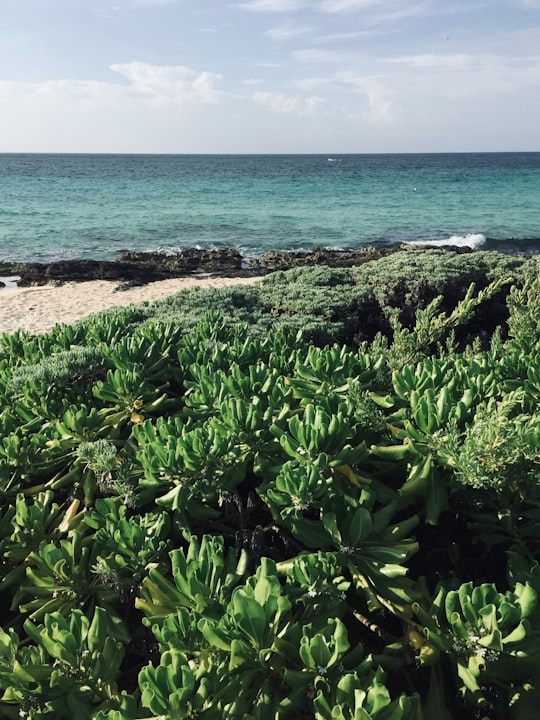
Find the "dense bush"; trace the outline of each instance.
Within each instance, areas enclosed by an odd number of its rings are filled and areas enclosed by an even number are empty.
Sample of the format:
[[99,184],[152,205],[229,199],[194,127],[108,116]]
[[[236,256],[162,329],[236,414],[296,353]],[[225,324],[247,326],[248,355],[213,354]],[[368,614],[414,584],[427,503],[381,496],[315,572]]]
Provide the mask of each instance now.
[[[0,716],[5,718],[127,720],[142,718],[374,720],[530,719],[540,698],[540,524],[540,284],[537,261],[495,260],[484,255],[450,256],[448,277],[440,269],[441,253],[425,253],[414,277],[381,293],[385,272],[407,277],[405,257],[416,263],[416,253],[403,253],[403,262],[388,257],[386,266],[350,270],[310,269],[271,276],[258,288],[183,293],[164,302],[105,314],[42,336],[0,335],[0,599],[4,608],[0,640]],[[468,345],[454,336],[495,299],[505,305],[504,328]],[[368,302],[387,320],[384,333],[358,345],[358,338],[369,334],[358,312]],[[454,302],[435,298],[434,287],[454,287]],[[390,310],[417,306],[414,317]],[[306,320],[309,339],[296,331]]]
[[[416,309],[425,307],[436,298],[442,295],[441,311],[450,312],[465,295],[472,282],[479,291],[497,280],[518,281],[529,262],[520,258],[485,252],[461,255],[439,250],[408,250],[353,268],[308,267],[275,272],[265,277],[260,286],[225,288],[204,291],[198,288],[182,292],[166,300],[144,307],[147,317],[164,322],[172,322],[187,329],[194,327],[208,310],[217,310],[226,325],[249,322],[252,336],[265,337],[270,330],[302,330],[305,340],[320,345],[335,342],[353,345],[372,340],[381,331],[387,338],[392,336],[391,321],[395,316],[404,327],[414,326]],[[488,301],[484,300],[482,316],[471,317],[460,329],[460,340],[464,343],[480,335],[487,344],[496,327],[504,325],[507,315],[505,300],[508,288],[504,286]]]

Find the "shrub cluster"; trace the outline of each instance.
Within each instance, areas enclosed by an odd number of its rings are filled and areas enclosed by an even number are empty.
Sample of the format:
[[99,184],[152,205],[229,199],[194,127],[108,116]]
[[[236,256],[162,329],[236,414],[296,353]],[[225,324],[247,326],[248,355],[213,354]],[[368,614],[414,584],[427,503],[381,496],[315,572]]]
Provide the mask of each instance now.
[[[451,257],[449,276],[436,276],[440,255],[429,253],[414,278],[381,292],[385,272],[406,276],[404,264],[349,270],[310,269],[272,276],[259,288],[184,293],[164,302],[107,313],[38,337],[21,332],[0,337],[0,599],[4,608],[0,639],[0,714],[1,718],[123,720],[154,718],[217,720],[421,720],[530,719],[540,696],[540,487],[540,284],[537,261],[500,260],[489,264],[483,254]],[[456,341],[456,334],[495,300],[505,305],[504,328],[479,342]],[[360,319],[349,332],[348,321],[360,307],[359,289],[388,318],[385,332],[359,344]],[[428,292],[429,279],[460,289],[451,303]],[[307,337],[297,330],[305,319]]]
[[[219,311],[226,325],[249,322],[252,336],[265,337],[268,332],[280,330],[302,331],[306,341],[321,345],[334,342],[355,346],[364,341],[370,342],[380,333],[392,337],[391,321],[396,316],[402,325],[408,327],[414,324],[416,310],[427,306],[436,298],[442,296],[441,310],[449,312],[461,301],[472,283],[480,290],[497,280],[518,281],[528,263],[525,259],[488,252],[461,255],[439,250],[408,250],[352,268],[308,267],[275,272],[265,278],[260,286],[216,289],[210,292],[197,288],[179,293],[164,301],[146,306],[147,317],[164,322],[171,321],[188,329],[194,326],[209,309]],[[459,339],[464,345],[472,338],[481,336],[487,345],[494,330],[505,323],[507,316],[505,300],[509,287],[502,287],[489,301],[484,301],[481,316],[476,316],[460,327]]]

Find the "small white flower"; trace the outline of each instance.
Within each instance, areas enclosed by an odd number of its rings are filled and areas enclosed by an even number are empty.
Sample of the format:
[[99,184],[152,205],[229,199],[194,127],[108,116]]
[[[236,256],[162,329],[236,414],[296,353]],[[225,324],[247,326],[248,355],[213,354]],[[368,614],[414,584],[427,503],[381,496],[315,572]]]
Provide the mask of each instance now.
[[293,495],[292,494],[291,499],[293,506],[296,510],[304,510],[308,509],[310,505],[308,501],[304,500],[302,500],[297,496]]

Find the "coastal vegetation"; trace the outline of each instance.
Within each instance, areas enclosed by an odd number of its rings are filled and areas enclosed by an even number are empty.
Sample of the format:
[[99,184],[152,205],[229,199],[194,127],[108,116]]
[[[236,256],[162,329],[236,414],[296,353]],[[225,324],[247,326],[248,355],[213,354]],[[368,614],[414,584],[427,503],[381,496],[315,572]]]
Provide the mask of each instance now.
[[24,332],[0,335],[0,644],[0,718],[134,720],[145,718],[180,720],[530,720],[540,700],[540,287],[538,260],[481,252],[463,255],[439,251],[411,250],[353,268],[311,267],[273,273],[257,286],[185,291],[166,300],[107,312],[36,337]]

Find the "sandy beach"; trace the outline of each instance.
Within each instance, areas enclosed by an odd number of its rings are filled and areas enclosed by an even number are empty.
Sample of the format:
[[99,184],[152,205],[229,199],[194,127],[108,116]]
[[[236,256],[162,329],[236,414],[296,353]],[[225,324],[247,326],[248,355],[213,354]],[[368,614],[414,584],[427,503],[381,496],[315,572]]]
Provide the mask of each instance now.
[[123,289],[122,284],[116,281],[102,281],[68,282],[57,286],[49,285],[20,288],[0,289],[0,332],[13,332],[17,330],[24,330],[34,333],[45,333],[58,323],[69,324],[95,313],[114,307],[123,307],[131,304],[162,299],[184,289],[195,286],[212,287],[253,284],[261,280],[261,277],[235,278],[189,276],[159,281]]

